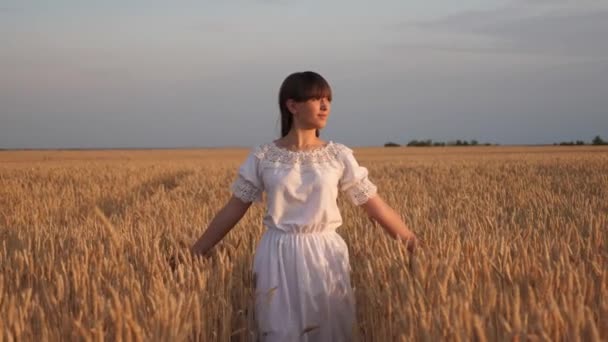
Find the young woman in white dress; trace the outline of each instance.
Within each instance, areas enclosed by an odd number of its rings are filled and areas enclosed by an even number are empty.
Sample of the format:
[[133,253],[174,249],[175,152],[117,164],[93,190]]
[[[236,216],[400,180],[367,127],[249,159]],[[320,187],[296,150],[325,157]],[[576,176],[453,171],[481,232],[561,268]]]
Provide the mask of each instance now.
[[323,77],[313,71],[292,73],[284,80],[279,92],[282,132],[280,139],[254,147],[240,168],[231,188],[233,195],[227,203],[216,215],[205,232],[191,248],[193,255],[205,254],[229,232],[244,215],[253,202],[262,202],[262,193],[267,192],[267,206],[263,221],[266,229],[256,249],[253,264],[253,275],[256,299],[254,312],[259,339],[263,341],[352,341],[355,318],[355,303],[350,280],[350,266],[347,246],[336,230],[343,223],[336,200],[340,189],[352,203],[360,206],[394,238],[404,240],[411,253],[418,241],[396,212],[384,202],[377,193],[377,187],[369,180],[367,168],[359,165],[350,148],[337,142],[319,140],[319,130],[325,127],[330,113],[332,94],[330,86]]

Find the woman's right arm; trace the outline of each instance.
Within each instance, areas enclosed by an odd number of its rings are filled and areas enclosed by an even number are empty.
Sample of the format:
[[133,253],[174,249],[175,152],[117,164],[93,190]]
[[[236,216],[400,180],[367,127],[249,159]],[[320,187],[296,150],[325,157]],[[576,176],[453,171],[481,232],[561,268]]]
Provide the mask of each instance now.
[[365,210],[369,217],[378,222],[384,230],[394,238],[400,240],[405,240],[408,251],[413,252],[418,244],[418,240],[416,236],[403,221],[398,213],[385,202],[379,195],[376,194],[360,206]]
[[199,254],[204,255],[218,243],[238,222],[248,210],[252,203],[243,201],[233,195],[221,210],[216,214],[203,234],[191,248],[191,252],[195,256]]

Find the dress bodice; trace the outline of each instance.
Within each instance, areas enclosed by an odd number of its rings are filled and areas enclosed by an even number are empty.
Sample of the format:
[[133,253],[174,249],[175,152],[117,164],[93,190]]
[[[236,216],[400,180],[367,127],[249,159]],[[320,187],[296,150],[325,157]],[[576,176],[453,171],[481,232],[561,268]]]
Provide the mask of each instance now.
[[377,193],[377,187],[369,180],[367,168],[359,165],[352,150],[343,144],[330,141],[323,146],[308,150],[294,151],[277,146],[274,142],[259,145],[250,150],[246,160],[241,164],[237,177],[231,185],[233,194],[245,202],[262,202],[262,195],[265,191],[267,198],[267,206],[264,221],[266,227],[276,229],[289,233],[305,233],[334,230],[343,223],[337,204],[338,191],[343,191],[354,205],[361,205]]

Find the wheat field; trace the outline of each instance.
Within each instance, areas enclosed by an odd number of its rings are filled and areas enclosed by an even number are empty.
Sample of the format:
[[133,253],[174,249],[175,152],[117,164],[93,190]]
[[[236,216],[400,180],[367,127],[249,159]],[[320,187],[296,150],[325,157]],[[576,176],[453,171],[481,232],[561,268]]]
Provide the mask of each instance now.
[[[379,192],[426,244],[413,256],[342,196],[337,199],[345,223],[338,230],[349,246],[353,283],[357,304],[356,341],[471,341],[578,341],[608,340],[608,147],[484,147],[354,148],[356,157],[368,170]],[[216,246],[208,259],[190,257],[187,250],[230,196],[229,187],[248,149],[137,151],[0,151],[0,340],[191,341],[254,341],[257,335],[252,323],[251,261],[263,228],[264,204],[254,204],[232,231]],[[170,260],[180,260],[174,268]]]

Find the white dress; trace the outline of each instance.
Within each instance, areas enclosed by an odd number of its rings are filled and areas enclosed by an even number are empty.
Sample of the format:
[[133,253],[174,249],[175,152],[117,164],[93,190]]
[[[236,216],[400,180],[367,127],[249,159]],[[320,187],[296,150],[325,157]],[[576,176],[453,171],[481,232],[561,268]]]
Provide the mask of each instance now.
[[377,193],[377,187],[368,179],[368,170],[358,164],[351,149],[344,145],[330,140],[324,146],[304,151],[292,151],[278,146],[273,142],[255,146],[239,169],[238,175],[230,187],[234,195],[246,202],[261,202],[263,191],[267,196],[267,206],[263,221],[266,229],[257,247],[253,263],[253,274],[255,290],[255,319],[261,341],[352,341],[355,318],[355,302],[350,280],[350,266],[347,246],[336,230],[343,223],[337,204],[338,189],[346,194],[349,200],[356,205],[362,204]]

